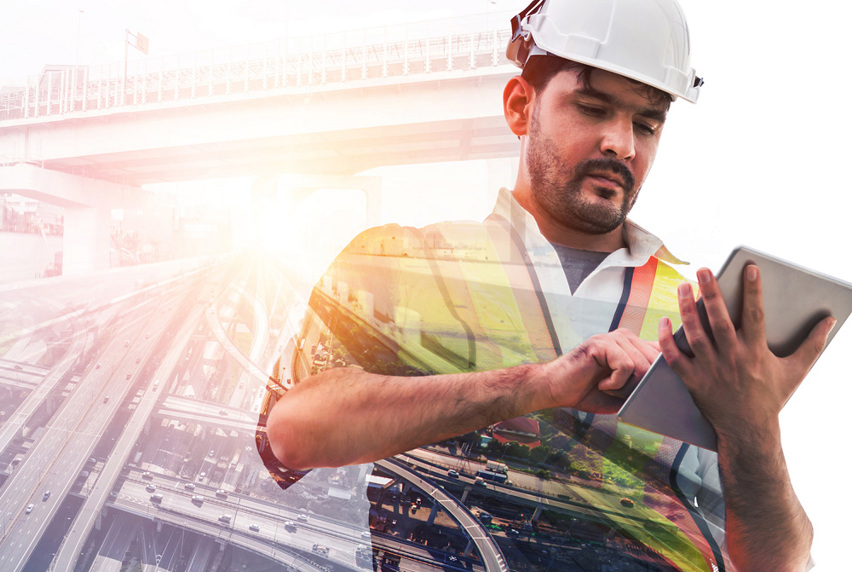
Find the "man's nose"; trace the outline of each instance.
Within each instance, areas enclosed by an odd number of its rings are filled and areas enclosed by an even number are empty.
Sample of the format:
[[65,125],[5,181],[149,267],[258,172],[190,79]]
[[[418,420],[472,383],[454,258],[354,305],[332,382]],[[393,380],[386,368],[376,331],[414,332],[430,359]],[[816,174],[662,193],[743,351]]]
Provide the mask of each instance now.
[[626,119],[616,118],[606,124],[604,133],[601,142],[601,151],[605,156],[615,158],[624,161],[629,161],[635,156],[634,131],[632,121]]

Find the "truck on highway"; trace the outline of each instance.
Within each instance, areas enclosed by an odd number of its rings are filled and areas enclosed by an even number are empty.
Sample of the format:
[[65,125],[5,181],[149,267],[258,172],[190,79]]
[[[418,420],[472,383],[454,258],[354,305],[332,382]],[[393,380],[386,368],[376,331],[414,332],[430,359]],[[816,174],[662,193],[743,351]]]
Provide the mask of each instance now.
[[488,460],[486,464],[486,470],[489,471],[498,473],[507,474],[508,473],[508,469],[507,465],[501,462],[496,461],[492,461]]
[[507,474],[501,473],[485,470],[479,470],[477,473],[477,477],[481,477],[482,479],[494,482],[501,483],[507,483]]
[[330,550],[327,546],[315,543],[312,548],[313,551],[319,554],[326,555],[328,555]]

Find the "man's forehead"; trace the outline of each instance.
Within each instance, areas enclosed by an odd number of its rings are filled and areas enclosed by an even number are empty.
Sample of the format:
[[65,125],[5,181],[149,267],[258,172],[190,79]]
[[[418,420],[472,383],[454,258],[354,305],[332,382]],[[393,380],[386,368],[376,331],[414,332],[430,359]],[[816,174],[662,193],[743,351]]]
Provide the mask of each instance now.
[[671,102],[670,97],[641,82],[603,70],[587,67],[585,71],[576,69],[562,70],[556,77],[563,76],[563,82],[569,82],[565,86],[569,93],[578,95],[622,108],[632,110],[642,115],[664,120]]

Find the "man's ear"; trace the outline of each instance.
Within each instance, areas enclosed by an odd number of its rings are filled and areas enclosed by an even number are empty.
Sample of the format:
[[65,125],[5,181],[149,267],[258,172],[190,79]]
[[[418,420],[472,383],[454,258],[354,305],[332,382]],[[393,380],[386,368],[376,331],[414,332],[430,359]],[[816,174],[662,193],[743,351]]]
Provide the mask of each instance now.
[[503,92],[504,114],[507,123],[512,132],[519,137],[527,134],[535,96],[535,91],[531,84],[519,75],[511,78],[505,87]]

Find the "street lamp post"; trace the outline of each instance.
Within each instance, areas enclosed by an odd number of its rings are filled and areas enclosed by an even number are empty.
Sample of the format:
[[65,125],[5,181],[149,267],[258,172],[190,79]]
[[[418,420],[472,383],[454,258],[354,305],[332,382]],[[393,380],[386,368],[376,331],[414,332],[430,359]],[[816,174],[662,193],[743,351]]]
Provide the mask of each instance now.
[[124,54],[124,71],[122,85],[122,99],[124,99],[126,92],[128,57],[128,48],[131,44],[131,37],[133,40],[132,46],[143,54],[147,56],[148,52],[149,41],[147,37],[140,33],[134,33],[127,29],[125,31]]
[[81,16],[86,12],[82,9],[78,8],[77,21],[76,56],[76,65],[79,66],[80,62],[80,30]]

